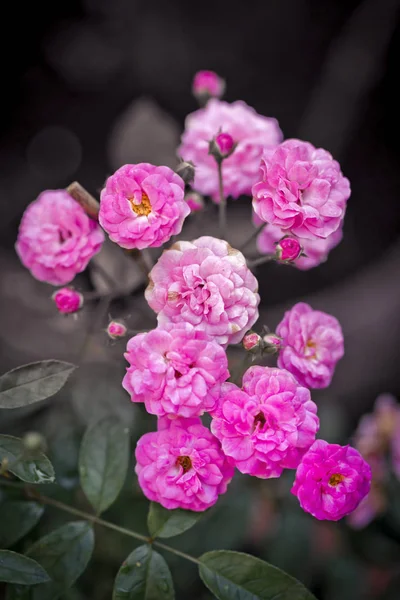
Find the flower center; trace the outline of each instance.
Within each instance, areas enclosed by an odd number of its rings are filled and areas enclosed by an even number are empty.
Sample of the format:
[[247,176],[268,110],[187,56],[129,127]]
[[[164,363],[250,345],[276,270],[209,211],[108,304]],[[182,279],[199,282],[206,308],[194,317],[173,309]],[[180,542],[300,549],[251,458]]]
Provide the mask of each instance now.
[[266,418],[263,412],[261,410],[254,418],[253,427],[253,431],[255,430],[258,424],[259,424],[259,429],[261,429],[265,426],[266,422]]
[[176,464],[182,466],[183,470],[184,474],[192,468],[192,462],[189,456],[179,456],[176,462]]
[[307,358],[315,358],[316,356],[316,345],[315,341],[309,339],[305,345],[306,353]]
[[138,204],[134,203],[133,198],[128,198],[128,200],[134,212],[140,216],[147,216],[151,211],[152,210],[150,201],[148,197],[145,193],[142,193],[142,199],[140,204]]
[[329,485],[336,487],[334,486],[336,486],[344,480],[344,475],[337,473],[331,476],[329,480]]

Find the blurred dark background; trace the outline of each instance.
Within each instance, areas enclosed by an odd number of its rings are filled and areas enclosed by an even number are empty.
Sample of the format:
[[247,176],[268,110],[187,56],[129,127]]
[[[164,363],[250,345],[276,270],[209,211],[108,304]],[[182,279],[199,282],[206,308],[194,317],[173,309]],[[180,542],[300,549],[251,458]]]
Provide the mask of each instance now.
[[[97,307],[94,312],[82,311],[77,320],[61,318],[50,303],[51,286],[34,281],[18,261],[13,247],[23,209],[44,189],[64,187],[76,179],[97,196],[107,175],[126,162],[147,161],[175,167],[177,146],[186,115],[197,108],[189,89],[196,70],[213,69],[227,80],[226,100],[243,99],[262,114],[276,117],[286,137],[301,137],[332,152],[352,186],[342,243],[331,254],[327,263],[308,272],[268,264],[258,270],[262,300],[260,323],[274,329],[286,307],[301,299],[338,317],[345,332],[346,352],[329,390],[314,395],[319,402],[325,437],[346,442],[362,413],[370,409],[378,393],[387,391],[399,396],[400,278],[400,151],[399,90],[400,0],[262,0],[232,3],[226,0],[191,3],[181,0],[60,0],[54,3],[6,3],[1,37],[0,186],[0,348],[1,372],[32,360],[54,357],[82,364],[79,376],[53,408],[0,415],[2,433],[26,431],[27,427],[43,429],[51,440],[67,434],[113,407],[140,431],[146,428],[143,411],[134,411],[120,387],[124,342],[112,346],[103,334],[108,315],[126,318],[133,330],[154,321],[141,296]],[[313,587],[323,600],[377,598],[392,600],[400,596],[391,594],[387,569],[399,563],[400,553],[388,554],[377,567],[377,557],[343,559],[344,551],[340,545],[336,565],[330,567],[332,586],[321,588],[319,562],[316,575],[308,561],[305,576],[292,545],[301,546],[301,535],[314,547],[316,536],[325,536],[323,548],[333,544],[338,530],[323,526],[309,538],[304,531],[315,524],[300,515],[300,525],[283,520],[287,537],[274,560]],[[249,198],[230,203],[230,241],[240,243],[251,231]],[[107,244],[98,260],[114,277],[117,283],[133,281],[138,274]],[[215,235],[215,207],[209,206],[201,222],[189,221],[183,236],[189,238],[205,231]],[[221,547],[242,548],[256,544],[249,535],[242,537],[245,518],[237,539],[220,540]],[[83,290],[102,285],[94,273],[79,276],[75,285]],[[245,486],[231,510],[237,522],[252,486]],[[208,598],[182,581],[180,598]],[[109,598],[100,591],[88,592],[88,585],[69,598]],[[375,588],[361,586],[365,572],[377,570]],[[257,499],[249,518],[257,530]],[[264,506],[259,519],[271,518]],[[113,565],[114,557],[104,555],[101,559]],[[344,568],[337,576],[335,569],[342,559]]]

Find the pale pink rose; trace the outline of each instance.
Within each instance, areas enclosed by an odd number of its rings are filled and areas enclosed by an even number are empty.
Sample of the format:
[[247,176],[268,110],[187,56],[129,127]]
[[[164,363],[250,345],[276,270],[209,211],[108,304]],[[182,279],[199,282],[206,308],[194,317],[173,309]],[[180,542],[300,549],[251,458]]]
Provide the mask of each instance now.
[[86,268],[90,260],[101,248],[104,238],[104,234],[96,222],[87,216],[82,207],[64,190],[48,190],[41,193],[38,198],[27,207],[22,218],[15,248],[20,259],[24,266],[28,268],[36,279],[55,285],[64,285],[73,280],[75,276]]
[[227,487],[234,474],[234,468],[225,456],[218,441],[202,423],[193,423],[194,419],[179,419],[166,423],[166,417],[162,419],[161,428],[156,432],[147,433],[139,439],[136,449],[136,471],[142,491],[149,500],[157,502],[168,509],[182,508],[194,511],[203,511],[216,503],[220,495],[226,492]]
[[239,471],[262,478],[280,477],[284,468],[296,468],[304,454],[315,440],[316,433],[319,427],[316,405],[311,399],[309,390],[300,386],[292,375],[287,371],[275,368],[255,366],[248,369],[243,378],[243,391],[230,383],[223,385],[223,392],[218,405],[212,416],[211,430],[220,441],[225,454],[232,459]]
[[371,484],[371,468],[358,451],[350,446],[341,446],[337,444],[329,444],[323,440],[317,440],[305,455],[297,469],[295,481],[291,492],[298,497],[301,506],[304,510],[320,520],[328,520],[337,521],[355,510],[365,496],[369,493]]
[[130,365],[124,378],[123,387],[130,393],[132,402],[144,402],[148,412],[160,416],[171,414],[186,417],[198,416],[213,409],[219,397],[221,385],[229,376],[227,356],[223,348],[203,331],[195,328],[189,323],[181,322],[176,324],[168,323],[149,332],[139,334],[129,340],[125,357]]
[[225,81],[213,71],[207,70],[201,70],[195,74],[193,81],[192,88],[193,94],[197,97],[213,97],[220,98],[224,94],[225,86]]
[[84,300],[82,294],[81,294],[72,288],[66,287],[60,289],[53,293],[52,298],[56,305],[58,311],[63,314],[75,313],[82,307]]
[[350,195],[350,187],[348,179],[343,176],[339,165],[326,150],[316,148],[310,143],[294,139],[285,141],[276,148],[266,148],[263,155],[259,179],[252,189],[253,207],[258,216],[264,221],[298,237],[307,239],[326,238],[340,228],[345,213],[346,203]]
[[209,142],[221,132],[230,135],[237,144],[233,154],[223,161],[222,170],[225,196],[231,196],[236,199],[242,194],[250,194],[252,185],[258,180],[260,161],[264,147],[269,146],[275,147],[282,140],[282,134],[275,119],[265,117],[258,114],[244,102],[238,101],[231,104],[212,98],[205,107],[189,115],[186,120],[182,143],[178,150],[178,154],[186,160],[193,161],[196,169],[193,188],[205,195],[210,195],[215,202],[219,202],[218,179],[218,173],[216,161],[213,156],[209,155]]
[[184,199],[184,182],[176,173],[166,166],[156,166],[146,163],[141,163],[134,165],[129,164],[121,167],[113,175],[107,179],[105,188],[101,192],[99,222],[109,235],[111,240],[126,249],[141,249],[149,247],[159,247],[173,236],[181,232],[184,220],[191,210]]
[[248,268],[243,254],[230,246],[226,241],[205,236],[191,242],[179,241],[163,253],[149,275],[150,282],[145,292],[145,296],[150,306],[158,315],[158,321],[161,325],[168,322],[177,323],[185,321],[204,331],[222,345],[239,343],[246,332],[257,320],[259,299],[257,280]]
[[[292,261],[292,264],[300,270],[308,270],[317,266],[327,260],[329,252],[339,244],[343,236],[342,228],[340,228],[325,239],[320,238],[316,239],[295,238],[301,246],[306,256],[300,256]],[[285,233],[281,228],[273,225],[266,225],[261,231],[257,238],[257,248],[261,254],[268,254],[276,252],[276,244],[282,237]]]
[[278,366],[291,372],[301,384],[310,388],[327,388],[331,382],[337,362],[341,359],[344,353],[344,343],[342,329],[336,318],[321,311],[313,310],[308,304],[300,302],[293,306],[291,310],[286,312],[283,319],[276,329],[276,333],[282,338],[282,346],[278,359]]

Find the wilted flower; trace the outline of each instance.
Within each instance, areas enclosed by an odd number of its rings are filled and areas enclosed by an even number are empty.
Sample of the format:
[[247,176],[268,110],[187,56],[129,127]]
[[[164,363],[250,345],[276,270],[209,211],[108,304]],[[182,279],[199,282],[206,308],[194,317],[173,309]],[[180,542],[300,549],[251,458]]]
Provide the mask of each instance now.
[[73,280],[76,275],[84,270],[93,256],[100,250],[104,239],[104,234],[96,222],[87,216],[82,207],[64,190],[48,190],[41,193],[38,198],[27,207],[22,218],[16,244],[16,250],[24,266],[28,268],[36,279],[55,285],[64,285]]

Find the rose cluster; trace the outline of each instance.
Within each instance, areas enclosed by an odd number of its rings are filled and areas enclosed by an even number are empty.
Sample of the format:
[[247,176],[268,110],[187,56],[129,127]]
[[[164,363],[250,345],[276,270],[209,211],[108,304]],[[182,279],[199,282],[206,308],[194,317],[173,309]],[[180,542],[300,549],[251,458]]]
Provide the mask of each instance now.
[[[213,505],[226,490],[235,470],[263,479],[279,477],[285,469],[297,469],[293,490],[303,509],[320,519],[337,520],[353,511],[369,491],[372,471],[357,449],[316,440],[320,420],[309,389],[328,387],[344,351],[343,336],[338,319],[300,302],[287,311],[275,332],[262,337],[251,330],[259,317],[258,283],[243,254],[221,238],[203,236],[191,241],[177,241],[163,251],[150,271],[145,299],[157,315],[157,328],[136,335],[128,341],[125,357],[129,364],[122,384],[134,403],[143,403],[148,412],[157,417],[157,430],[143,435],[136,447],[136,473],[145,496],[169,509],[182,508],[200,512]],[[243,102],[221,102],[225,82],[211,71],[201,71],[193,81],[193,92],[203,107],[188,117],[178,154],[185,160],[177,170],[145,163],[123,165],[108,178],[101,193],[98,215],[85,213],[84,202],[64,190],[46,191],[28,207],[21,222],[16,248],[23,263],[37,279],[59,286],[69,284],[101,248],[105,230],[112,242],[129,251],[161,247],[181,232],[186,216],[204,209],[202,193],[220,204],[220,217],[225,215],[225,196],[253,195],[254,222],[260,227],[257,248],[281,263],[289,263],[306,270],[324,261],[330,250],[340,242],[350,186],[339,165],[327,151],[300,140],[283,140],[277,121],[260,115]],[[243,375],[241,387],[229,382],[227,346],[241,342],[254,360],[265,352],[277,353],[277,367],[251,366]],[[52,294],[59,313],[74,313],[83,306],[83,296],[72,287],[63,287]],[[111,321],[106,331],[114,341],[129,333],[123,322]],[[211,416],[210,429],[200,421],[205,412]],[[400,444],[393,443],[393,452],[400,464]],[[186,185],[194,178],[191,191]]]

